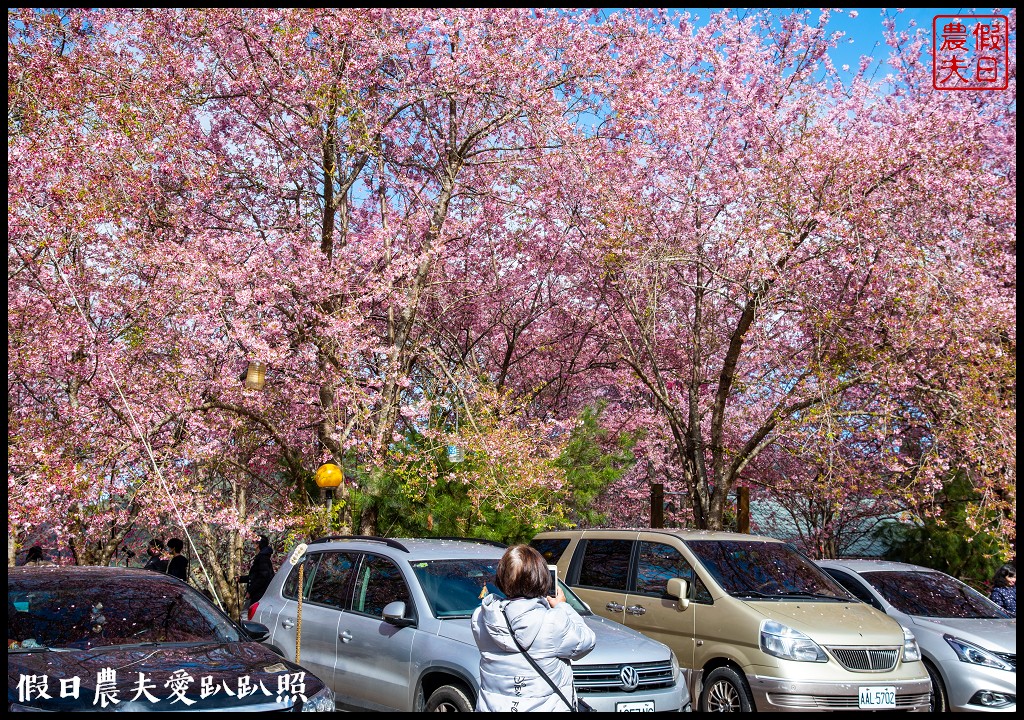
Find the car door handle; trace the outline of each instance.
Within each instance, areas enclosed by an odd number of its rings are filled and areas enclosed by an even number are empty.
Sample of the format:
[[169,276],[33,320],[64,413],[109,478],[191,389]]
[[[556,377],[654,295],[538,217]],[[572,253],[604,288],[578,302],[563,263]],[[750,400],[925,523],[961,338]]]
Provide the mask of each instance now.
[[282,627],[289,629],[294,628],[295,624],[292,620],[288,619],[286,619],[281,622]]
[[646,610],[643,606],[635,605],[626,608],[626,612],[633,615],[642,615],[646,613]]
[[341,639],[343,643],[348,643],[353,639],[353,635],[348,631],[346,630],[339,633],[339,639]]
[[614,602],[610,602],[606,605],[606,609],[613,612],[621,612],[624,608],[624,606],[618,603]]

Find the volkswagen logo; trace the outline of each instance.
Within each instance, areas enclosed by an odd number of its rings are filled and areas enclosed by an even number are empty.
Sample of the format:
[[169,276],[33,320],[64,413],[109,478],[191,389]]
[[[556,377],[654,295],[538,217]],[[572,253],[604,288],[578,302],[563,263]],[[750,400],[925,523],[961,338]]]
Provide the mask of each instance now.
[[631,666],[624,666],[619,674],[622,690],[629,692],[636,690],[639,685],[640,680],[638,672]]

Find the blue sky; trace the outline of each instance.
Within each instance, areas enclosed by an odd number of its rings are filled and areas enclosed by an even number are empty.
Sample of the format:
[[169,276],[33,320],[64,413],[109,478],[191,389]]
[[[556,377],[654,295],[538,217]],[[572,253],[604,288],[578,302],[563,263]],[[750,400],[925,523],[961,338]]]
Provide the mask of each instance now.
[[[842,31],[848,35],[832,55],[837,68],[847,63],[854,71],[859,64],[861,55],[873,55],[876,63],[880,61],[884,62],[888,54],[888,49],[885,45],[883,34],[883,12],[895,19],[897,29],[911,29],[911,23],[916,23],[916,28],[923,28],[930,38],[933,18],[937,15],[960,15],[967,16],[977,14],[1006,14],[1006,10],[959,8],[904,8],[901,13],[894,9],[882,10],[878,8],[845,8],[840,12],[834,12],[829,26]],[[849,17],[850,11],[857,11],[857,18]]]
[[[883,33],[883,22],[886,14],[895,19],[897,30],[923,28],[930,37],[933,18],[938,15],[1007,14],[1008,9],[968,8],[915,8],[891,9],[851,7],[839,9],[833,9],[829,24],[830,29],[846,32],[846,36],[835,51],[830,53],[837,70],[845,64],[850,66],[850,75],[856,72],[862,55],[873,56],[874,62],[867,73],[868,78],[878,65],[885,62],[889,51],[885,43]],[[670,13],[689,12],[699,23],[723,8],[669,8]],[[785,14],[790,9],[782,8],[769,8],[776,17]],[[762,8],[737,8],[732,11],[740,15],[746,12],[753,12]],[[606,8],[605,14],[613,13],[618,8]],[[888,69],[879,70],[879,78],[886,73]],[[816,10],[811,17],[815,19],[819,16]]]

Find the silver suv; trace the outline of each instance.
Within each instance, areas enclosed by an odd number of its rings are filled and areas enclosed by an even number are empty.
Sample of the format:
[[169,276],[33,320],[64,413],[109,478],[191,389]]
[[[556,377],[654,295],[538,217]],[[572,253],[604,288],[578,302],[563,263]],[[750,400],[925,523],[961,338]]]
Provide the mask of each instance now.
[[[355,536],[334,536],[314,541],[283,564],[260,601],[250,608],[250,619],[265,624],[272,632],[266,642],[287,658],[295,660],[334,688],[338,707],[346,710],[407,711],[473,711],[478,690],[479,654],[470,626],[471,615],[487,592],[498,592],[493,582],[505,545],[469,539],[397,539]],[[618,623],[596,616],[568,587],[562,586],[568,602],[597,634],[596,649],[573,665],[577,693],[598,711],[690,711],[687,677],[668,647]]]

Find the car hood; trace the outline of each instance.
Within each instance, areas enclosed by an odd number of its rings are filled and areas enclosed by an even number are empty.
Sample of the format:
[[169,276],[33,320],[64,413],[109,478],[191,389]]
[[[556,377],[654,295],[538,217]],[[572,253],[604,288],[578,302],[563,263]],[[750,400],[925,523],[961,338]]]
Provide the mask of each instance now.
[[959,638],[978,645],[986,649],[998,652],[1016,654],[1016,619],[975,618],[971,619],[953,618],[935,619],[909,615],[912,625],[911,629],[919,636],[922,630],[940,635],[951,634]]
[[[620,624],[595,615],[584,615],[584,622],[596,633],[596,647],[582,659],[572,663],[576,665],[609,664],[617,665],[625,663],[655,662],[668,660],[671,652],[667,646]],[[476,647],[469,618],[442,620],[438,635]]]
[[[88,710],[145,711],[192,711],[236,709],[245,713],[268,705],[280,710],[293,706],[292,692],[297,691],[309,698],[324,687],[319,679],[257,642],[94,647],[86,650],[61,650],[8,653],[8,702],[54,711]],[[117,679],[103,688],[115,687],[118,703],[102,708],[97,693],[98,675],[113,670]],[[30,701],[19,699],[19,684],[24,688],[28,676],[46,676],[48,700],[32,693]],[[279,694],[279,676],[303,672],[304,689],[286,683]],[[76,676],[80,682],[78,698],[62,697],[62,680],[72,681]],[[180,677],[192,678],[185,683],[184,695],[192,704],[179,699],[172,691],[175,673]],[[239,698],[239,678],[248,677],[248,685],[256,690]],[[147,688],[156,701],[139,692],[141,672]],[[202,698],[204,682],[219,690]]]
[[806,634],[817,643],[827,645],[887,645],[903,646],[903,634],[897,621],[865,604],[857,602],[776,602],[751,602],[750,606],[767,618],[779,621]]

